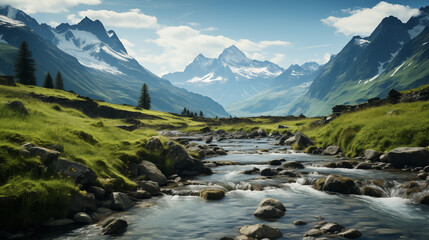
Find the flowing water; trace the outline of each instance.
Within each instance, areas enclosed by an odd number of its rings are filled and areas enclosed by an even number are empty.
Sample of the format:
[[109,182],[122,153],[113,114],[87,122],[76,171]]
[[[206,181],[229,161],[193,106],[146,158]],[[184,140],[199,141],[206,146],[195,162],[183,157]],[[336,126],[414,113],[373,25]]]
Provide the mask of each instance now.
[[[200,176],[192,180],[193,184],[173,189],[173,193],[196,192],[209,186],[228,190],[225,198],[218,201],[206,201],[196,196],[166,195],[141,202],[135,207],[126,212],[117,213],[116,216],[127,220],[129,224],[127,232],[114,239],[218,239],[224,236],[234,237],[238,235],[237,231],[241,226],[261,223],[280,228],[284,235],[283,239],[303,239],[304,233],[312,228],[323,217],[326,222],[337,222],[347,228],[357,228],[364,235],[359,239],[429,239],[429,207],[417,205],[406,199],[401,197],[397,190],[397,186],[405,181],[412,179],[414,175],[395,172],[372,170],[342,169],[333,169],[321,167],[325,162],[336,160],[331,157],[290,152],[273,145],[273,139],[264,139],[260,140],[229,140],[214,143],[229,151],[227,155],[206,160],[225,161],[234,161],[243,165],[230,165],[213,168],[214,174],[210,176]],[[385,190],[389,197],[375,198],[366,196],[331,194],[315,190],[309,185],[304,184],[331,173],[338,174],[360,180],[377,179],[384,179],[391,183],[390,189]],[[275,177],[269,179],[263,178],[259,175],[245,175],[240,172],[256,167],[262,169],[268,167],[267,161],[282,158],[291,161],[300,161],[306,166],[299,171],[305,176],[290,184],[285,178]],[[255,218],[253,214],[261,200],[270,197],[282,201],[287,209],[285,216],[276,221],[269,222]],[[100,226],[90,225],[48,239],[110,239],[100,236]],[[296,226],[291,223],[296,220],[303,220],[309,223],[303,226]],[[267,149],[270,151],[261,153],[258,149]]]

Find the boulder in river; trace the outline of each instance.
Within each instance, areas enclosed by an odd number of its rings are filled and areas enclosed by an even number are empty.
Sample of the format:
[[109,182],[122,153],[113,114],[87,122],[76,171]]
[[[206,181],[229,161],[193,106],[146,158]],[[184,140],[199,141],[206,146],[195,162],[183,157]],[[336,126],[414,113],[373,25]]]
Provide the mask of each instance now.
[[286,209],[283,204],[283,203],[276,199],[271,198],[267,198],[262,201],[261,202],[258,206],[257,210],[254,212],[254,216],[265,219],[276,219],[282,217],[286,211]]
[[272,176],[276,175],[276,171],[271,168],[264,168],[266,169],[262,169],[260,172],[261,176]]
[[277,160],[271,160],[267,163],[270,165],[281,165],[282,163],[283,162],[279,159],[275,159]]
[[92,223],[92,219],[91,218],[87,213],[83,212],[80,212],[76,213],[73,217],[73,219],[74,223],[83,224],[90,224]]
[[160,139],[156,137],[151,137],[147,143],[146,142],[145,148],[152,152],[155,151],[160,151],[165,148],[164,147]]
[[274,228],[264,224],[258,224],[254,225],[250,225],[240,228],[239,233],[244,235],[250,237],[258,239],[265,239],[263,238],[274,239],[279,238],[283,236],[282,232],[278,228]]
[[394,168],[404,168],[405,166],[412,167],[424,167],[428,165],[429,165],[429,152],[423,147],[400,147],[388,152],[387,156],[388,160]]
[[356,169],[361,169],[365,170],[372,169],[372,164],[366,162],[363,162],[359,163],[356,167]]
[[298,146],[306,148],[307,147],[314,144],[309,137],[302,133],[298,131],[295,134],[295,142]]
[[313,187],[318,190],[332,192],[347,194],[354,194],[358,192],[355,183],[352,178],[345,177],[338,175],[332,174],[330,175],[322,178],[316,181]]
[[322,153],[322,155],[335,155],[339,153],[340,151],[341,153],[341,150],[339,146],[337,146],[331,145],[333,146],[328,146]]
[[284,163],[283,162],[282,167],[285,168],[301,169],[305,168],[303,167],[305,166],[301,163],[293,161],[289,161]]
[[105,194],[105,190],[103,188],[95,186],[91,186],[87,188],[87,192],[92,193],[93,193],[96,199],[98,200],[102,200],[104,198]]
[[137,184],[139,189],[144,190],[148,192],[153,196],[157,196],[162,195],[160,188],[158,183],[153,181],[138,181]]
[[362,235],[362,233],[356,229],[350,229],[346,230],[338,234],[341,237],[349,239],[353,239],[360,238]]
[[122,233],[125,232],[128,226],[128,224],[125,220],[121,219],[110,219],[112,220],[108,220],[102,227],[102,235],[117,235]]
[[149,161],[143,160],[141,164],[138,165],[138,174],[141,175],[146,175],[148,179],[156,182],[160,185],[158,186],[165,186],[167,183],[167,179],[165,176],[159,169],[155,164]]
[[323,232],[319,229],[312,229],[308,231],[304,234],[304,237],[317,237],[323,235]]
[[[284,140],[284,143],[281,145],[285,144],[283,145],[292,145],[294,142],[295,144],[296,138],[295,136],[291,136]],[[281,142],[283,138],[283,136],[281,140],[280,138],[280,142]]]
[[222,199],[225,195],[225,192],[221,189],[202,189],[200,192],[199,196],[204,199],[207,200],[218,200]]
[[81,212],[90,211],[94,211],[97,207],[97,205],[95,197],[93,193],[72,192],[70,200],[69,203],[68,216],[73,217],[76,213]]
[[384,193],[380,188],[372,186],[363,186],[361,190],[361,194],[364,195],[373,197],[377,198],[384,197]]
[[375,150],[371,149],[367,149],[364,154],[365,159],[372,161],[378,161],[381,155],[380,153]]
[[335,223],[327,223],[322,226],[321,226],[320,230],[324,232],[325,233],[337,233],[341,232],[346,229],[345,228],[339,224],[334,222]]
[[425,194],[425,195],[420,196],[417,201],[418,203],[428,205],[429,203],[429,194]]

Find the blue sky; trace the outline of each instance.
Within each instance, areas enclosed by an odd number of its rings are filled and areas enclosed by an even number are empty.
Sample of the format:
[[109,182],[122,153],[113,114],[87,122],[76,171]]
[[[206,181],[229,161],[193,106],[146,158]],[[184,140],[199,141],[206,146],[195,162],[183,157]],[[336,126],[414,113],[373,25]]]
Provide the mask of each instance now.
[[75,23],[87,16],[94,20],[99,19],[104,23],[107,30],[113,29],[125,45],[129,53],[148,69],[159,75],[175,71],[182,71],[200,52],[208,57],[217,57],[225,47],[235,44],[251,58],[261,60],[270,60],[285,68],[292,64],[300,64],[309,61],[325,62],[331,54],[337,54],[353,35],[367,36],[385,16],[393,15],[405,22],[412,15],[418,14],[418,8],[429,5],[429,0],[397,1],[339,0],[302,0],[298,1],[276,0],[142,0],[123,0],[119,1],[107,0],[19,0],[0,0],[0,3],[8,4],[25,11],[40,22],[45,22],[53,26],[62,22]]

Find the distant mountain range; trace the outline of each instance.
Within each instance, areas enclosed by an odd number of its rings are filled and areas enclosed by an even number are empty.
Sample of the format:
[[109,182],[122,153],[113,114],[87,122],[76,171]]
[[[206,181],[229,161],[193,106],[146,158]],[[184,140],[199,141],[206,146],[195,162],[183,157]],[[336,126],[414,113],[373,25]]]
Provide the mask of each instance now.
[[330,113],[333,106],[340,104],[355,104],[365,102],[368,98],[379,97],[385,97],[391,88],[398,90],[404,90],[414,88],[422,85],[429,84],[429,6],[420,9],[420,14],[409,19],[408,23],[403,23],[395,17],[391,16],[384,19],[377,27],[369,37],[354,36],[349,42],[336,56],[332,57],[328,63],[321,67],[317,76],[309,88],[307,93],[294,104],[286,114],[304,114],[310,116],[326,115]]
[[314,62],[309,62],[300,66],[298,65],[292,65],[281,74],[273,80],[269,88],[263,90],[254,96],[245,100],[226,106],[227,111],[236,116],[245,116],[278,115],[276,116],[286,115],[291,108],[298,104],[297,100],[304,96],[308,89],[319,72],[318,70],[320,65]]
[[233,45],[227,48],[220,54],[218,58],[207,58],[201,54],[196,57],[192,63],[187,66],[183,72],[177,72],[164,75],[163,78],[170,80],[173,84],[210,97],[222,104],[226,105],[249,98],[272,84],[272,80],[282,73],[284,69],[273,63],[268,61],[261,61],[249,59],[240,49]]
[[205,116],[229,116],[222,106],[208,97],[202,96],[174,86],[167,80],[158,77],[143,67],[133,58],[128,53],[114,31],[107,31],[99,20],[93,21],[87,17],[74,26],[64,23],[54,29],[46,24],[40,24],[22,11],[4,5],[0,10],[0,74],[13,75],[13,62],[18,47],[22,41],[27,41],[29,47],[32,52],[37,64],[36,76],[40,85],[47,71],[54,75],[58,71],[62,72],[66,89],[75,91],[80,94],[114,103],[136,104],[140,94],[140,89],[144,82],[148,84],[152,100],[152,108],[156,110],[180,113],[184,107],[195,112],[203,111]]

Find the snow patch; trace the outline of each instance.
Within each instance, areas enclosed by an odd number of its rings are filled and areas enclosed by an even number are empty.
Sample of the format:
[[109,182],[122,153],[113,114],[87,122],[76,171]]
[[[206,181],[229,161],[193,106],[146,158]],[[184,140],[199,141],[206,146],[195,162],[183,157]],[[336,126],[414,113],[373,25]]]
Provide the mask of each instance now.
[[12,7],[8,7],[8,10],[7,17],[11,19],[15,19],[16,18],[17,10],[17,9]]
[[405,67],[404,68],[404,69],[408,68],[411,64],[412,66],[413,61],[412,61]]
[[294,70],[293,69],[291,75],[294,76],[301,76],[305,74],[301,72],[297,72]]
[[355,39],[355,44],[362,47],[366,47],[370,42],[369,40],[361,39]]
[[405,63],[404,61],[400,66],[399,65],[391,75],[392,78],[396,73]]
[[422,46],[426,45],[428,42],[426,42],[422,44]]
[[26,26],[23,22],[16,20],[11,19],[3,15],[0,15],[0,25],[12,25],[14,27],[24,27]]
[[3,34],[0,34],[0,43],[3,43],[8,44],[8,42],[3,39]]
[[101,49],[108,54],[113,57],[123,61],[127,61],[133,58],[131,58],[131,57],[125,54],[120,53],[113,50],[109,47],[107,46],[102,46]]
[[111,66],[110,65],[94,56],[94,53],[99,53],[100,49],[100,40],[96,36],[91,33],[84,31],[75,30],[71,30],[71,31],[75,37],[73,42],[72,38],[68,41],[65,36],[66,33],[59,34],[55,32],[53,32],[55,36],[58,41],[57,47],[69,54],[77,58],[78,61],[83,65],[87,67],[95,69],[100,71],[118,75],[124,74],[115,67]]
[[[367,82],[371,82],[373,81],[384,72],[385,68],[384,67],[385,64],[391,61],[390,59],[389,61],[383,62],[377,62],[379,63],[378,70],[378,71],[376,75],[370,79],[365,81],[364,84],[369,83]],[[358,85],[360,82],[359,80],[359,82]]]
[[267,78],[271,78],[276,77],[282,73],[281,71],[273,72],[269,71],[267,67],[258,68],[254,67],[247,67],[249,68],[241,67],[242,68],[234,67],[230,67],[231,71],[245,78],[249,79],[258,77]]
[[214,73],[212,72],[202,77],[195,77],[190,80],[186,81],[189,83],[198,83],[200,82],[205,83],[209,83],[219,81],[225,80],[223,78],[219,76],[215,78],[214,77]]

